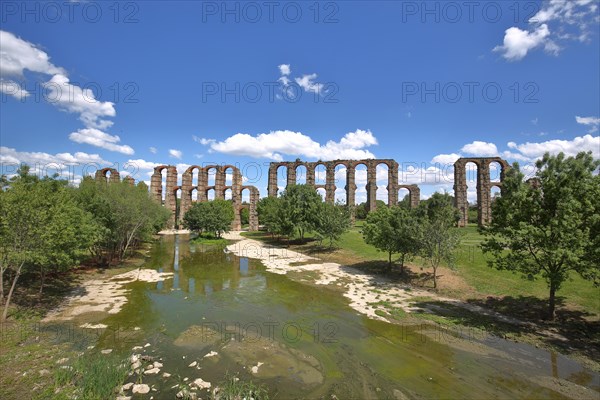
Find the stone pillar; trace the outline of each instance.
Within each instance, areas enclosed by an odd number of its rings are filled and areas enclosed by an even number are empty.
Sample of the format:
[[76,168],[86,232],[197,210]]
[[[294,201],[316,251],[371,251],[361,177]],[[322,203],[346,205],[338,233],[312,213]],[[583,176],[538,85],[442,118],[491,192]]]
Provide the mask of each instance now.
[[198,168],[198,174],[197,197],[197,201],[202,202],[207,201],[207,195],[206,191],[208,184],[208,169],[204,168],[200,168],[199,170]]
[[241,173],[238,168],[232,168],[233,175],[232,178],[232,201],[235,212],[234,217],[233,225],[235,226],[234,230],[241,230],[241,214],[242,194],[242,177]]
[[460,213],[460,217],[458,223],[459,228],[467,226],[468,220],[468,208],[466,174],[465,168],[466,164],[462,159],[458,159],[454,165],[454,204]]
[[398,163],[395,161],[391,161],[388,165],[388,183],[387,187],[388,193],[388,206],[394,206],[398,204]]
[[162,193],[162,174],[161,172],[164,167],[165,166],[162,166],[154,168],[154,172],[151,178],[151,182],[150,191],[152,196],[159,204],[163,204]]
[[186,212],[190,209],[192,205],[193,175],[192,169],[188,169],[182,174],[181,197],[180,209],[178,218],[178,222],[181,223]]
[[350,210],[350,214],[352,225],[355,221],[355,212],[356,200],[355,195],[357,187],[355,181],[355,166],[350,163],[346,165],[346,184],[345,188],[346,192],[346,203]]
[[216,170],[215,181],[215,199],[224,199],[224,193],[226,181],[226,174],[224,169],[220,166],[218,166]]
[[412,208],[416,208],[419,206],[420,200],[420,188],[416,185],[411,185],[410,190],[409,188],[410,198],[410,207]]
[[250,187],[250,194],[249,217],[249,231],[259,231],[259,225],[257,207],[260,197],[258,189],[255,187]]
[[121,181],[119,172],[115,169],[111,169],[109,170],[110,172],[109,183],[120,183]]
[[277,178],[277,174],[278,164],[274,163],[271,163],[269,167],[268,178],[268,197],[277,197],[278,187]]
[[168,166],[167,169],[166,190],[165,197],[165,206],[171,213],[168,223],[168,226],[171,230],[175,227],[176,221],[176,210],[177,204],[176,199],[177,175],[177,170],[175,166]]
[[98,183],[107,183],[107,179],[105,173],[107,171],[103,170],[96,170],[95,175],[95,181]]
[[332,162],[326,162],[326,202],[333,203],[335,202],[335,192],[336,188],[335,181],[335,164]]
[[478,213],[478,222],[479,226],[487,226],[491,220],[491,194],[490,177],[489,162],[486,160],[480,160],[478,164],[477,179],[477,191]]
[[367,193],[367,209],[369,212],[376,210],[376,196],[377,192],[376,171],[376,166],[373,162],[369,162],[367,166],[367,183],[366,187]]
[[310,186],[315,187],[315,171],[316,167],[315,163],[306,163],[306,169],[307,173],[306,180],[306,184]]
[[126,176],[123,180],[125,182],[129,185],[131,186],[135,186],[135,180],[134,178],[130,176]]
[[286,189],[291,185],[295,185],[296,183],[296,165],[292,163],[287,163],[287,180]]

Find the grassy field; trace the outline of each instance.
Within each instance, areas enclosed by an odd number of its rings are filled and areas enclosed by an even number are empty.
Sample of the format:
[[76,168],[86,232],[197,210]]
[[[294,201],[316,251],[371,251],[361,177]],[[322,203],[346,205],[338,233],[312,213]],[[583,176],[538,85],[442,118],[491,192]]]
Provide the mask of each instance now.
[[[515,314],[515,306],[526,316],[530,313],[543,312],[548,295],[547,283],[540,277],[534,280],[523,279],[520,274],[516,274],[509,271],[499,271],[487,265],[487,256],[482,253],[479,244],[483,239],[474,225],[459,229],[462,235],[461,245],[458,251],[456,264],[454,271],[443,267],[439,272],[439,292],[449,296],[484,304],[500,311],[507,311],[511,314]],[[325,245],[321,249],[314,241],[302,245],[292,240],[292,247],[308,254],[316,255],[326,261],[331,261],[376,271],[384,271],[387,254],[364,242],[361,232],[363,221],[357,221],[356,225],[341,237],[334,251],[329,251]],[[595,288],[593,284],[573,273],[558,293],[558,305],[562,308],[589,318],[597,319],[600,315],[600,288]],[[430,269],[424,266],[423,260],[417,258],[408,263],[412,284],[417,281],[426,286],[429,282],[425,279]],[[268,240],[268,236],[261,232],[244,234],[259,239]]]

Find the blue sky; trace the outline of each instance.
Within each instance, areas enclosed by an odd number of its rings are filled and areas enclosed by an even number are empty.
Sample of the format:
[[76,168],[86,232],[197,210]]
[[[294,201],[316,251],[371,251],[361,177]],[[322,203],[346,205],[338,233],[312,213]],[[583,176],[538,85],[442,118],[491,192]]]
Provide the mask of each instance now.
[[[410,174],[399,174],[408,183],[420,183],[424,198],[436,190],[452,190],[451,171],[438,163],[451,163],[459,156],[498,156],[528,164],[545,152],[592,150],[600,158],[600,89],[599,2],[589,0],[528,2],[477,2],[470,8],[463,2],[240,2],[48,2],[2,2],[0,13],[1,144],[0,161],[8,174],[15,163],[48,164],[73,172],[74,183],[95,167],[81,167],[89,162],[130,171],[137,180],[148,180],[153,165],[172,164],[183,170],[191,164],[238,163],[265,196],[267,164],[274,160],[354,158],[394,158]],[[385,170],[381,171],[379,198],[385,198]],[[263,166],[262,175],[255,179],[256,165]],[[365,197],[359,187],[358,199]]]

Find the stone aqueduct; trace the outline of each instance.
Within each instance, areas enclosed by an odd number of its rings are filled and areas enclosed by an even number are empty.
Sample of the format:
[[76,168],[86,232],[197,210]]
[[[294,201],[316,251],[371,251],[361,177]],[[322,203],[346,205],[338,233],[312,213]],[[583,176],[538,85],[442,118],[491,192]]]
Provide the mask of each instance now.
[[[244,185],[240,169],[232,165],[210,165],[202,167],[195,165],[191,166],[182,174],[181,185],[178,185],[178,173],[175,166],[161,165],[155,168],[151,178],[150,192],[156,201],[160,202],[172,212],[168,227],[172,228],[180,224],[183,216],[193,203],[193,190],[197,191],[197,201],[208,201],[208,192],[213,189],[215,199],[224,199],[227,190],[231,190],[231,198],[235,213],[232,230],[241,230],[241,210],[247,207],[249,211],[249,230],[253,231],[258,230],[257,204],[260,199],[257,187]],[[363,164],[367,169],[367,211],[376,209],[377,180],[376,171],[378,165],[385,164],[388,169],[388,205],[398,204],[398,190],[405,189],[409,190],[410,207],[417,207],[420,201],[420,190],[417,184],[408,185],[400,184],[398,180],[398,163],[392,159],[367,159],[365,160],[344,160],[305,162],[298,160],[291,162],[272,162],[269,167],[268,180],[268,197],[276,197],[278,192],[277,172],[280,167],[287,167],[286,186],[296,184],[297,167],[304,166],[306,170],[306,184],[325,191],[325,201],[334,203],[336,187],[335,168],[340,165],[346,167],[346,205],[356,205],[356,167]],[[467,175],[466,165],[472,162],[477,168],[477,184],[476,188],[478,211],[478,225],[487,225],[491,220],[492,187],[498,187],[502,191],[502,182],[509,163],[498,157],[480,157],[476,158],[459,158],[454,164],[454,203],[460,213],[459,226],[464,227],[468,222]],[[109,168],[96,171],[95,180],[112,183],[121,181],[117,170]],[[321,165],[325,167],[326,175],[325,184],[316,184],[316,169]],[[499,181],[492,181],[490,174],[490,163],[498,163],[500,167]],[[250,191],[249,204],[242,204],[242,193],[245,189]],[[215,169],[215,183],[209,187],[208,182],[209,171]],[[232,174],[231,185],[226,185],[228,169]],[[177,193],[181,189],[179,212],[177,213]],[[165,192],[163,197],[163,173],[166,169],[166,179]],[[135,180],[127,175],[123,180],[133,185]],[[197,171],[197,185],[193,184],[194,171]]]

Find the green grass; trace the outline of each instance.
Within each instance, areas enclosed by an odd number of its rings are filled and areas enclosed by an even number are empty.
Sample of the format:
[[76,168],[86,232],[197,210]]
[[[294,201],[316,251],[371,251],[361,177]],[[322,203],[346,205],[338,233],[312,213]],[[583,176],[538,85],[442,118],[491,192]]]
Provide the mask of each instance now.
[[192,243],[197,244],[210,245],[221,246],[225,247],[228,243],[227,239],[219,238],[215,237],[211,235],[200,235],[190,240]]
[[77,358],[72,364],[57,369],[55,373],[55,379],[56,387],[61,389],[61,395],[65,398],[72,398],[72,396],[92,400],[102,400],[114,398],[120,387],[127,376],[128,370],[128,365],[127,360],[122,360],[115,356],[96,353],[89,353]]
[[267,390],[262,386],[257,385],[250,381],[242,381],[236,376],[227,375],[224,381],[220,382],[217,386],[219,391],[213,391],[210,399],[217,400],[234,400],[245,399],[264,400],[268,400],[269,396]]

